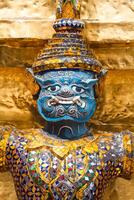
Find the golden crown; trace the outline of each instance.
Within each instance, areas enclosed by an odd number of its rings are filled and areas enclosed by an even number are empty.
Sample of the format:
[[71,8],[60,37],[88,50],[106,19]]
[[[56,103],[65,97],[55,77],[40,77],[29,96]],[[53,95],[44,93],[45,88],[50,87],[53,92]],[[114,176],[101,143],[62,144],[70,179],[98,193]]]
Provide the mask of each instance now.
[[78,69],[92,71],[98,73],[100,73],[102,66],[100,62],[95,58],[90,49],[88,49],[88,46],[82,35],[82,30],[83,30],[85,26],[84,22],[80,20],[80,0],[58,0],[57,5],[56,19],[53,25],[53,29],[54,28],[56,32],[53,36],[51,40],[49,38],[47,46],[41,51],[33,65],[33,70],[34,74],[50,70],[69,69]]

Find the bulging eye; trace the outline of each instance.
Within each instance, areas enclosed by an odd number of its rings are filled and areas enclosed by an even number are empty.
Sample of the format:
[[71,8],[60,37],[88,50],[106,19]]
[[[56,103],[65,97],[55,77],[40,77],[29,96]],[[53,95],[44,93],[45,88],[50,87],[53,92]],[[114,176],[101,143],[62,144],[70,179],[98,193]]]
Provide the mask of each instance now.
[[85,91],[82,87],[76,86],[72,86],[72,90],[77,93],[83,93]]
[[47,90],[51,92],[57,92],[60,88],[61,87],[57,85],[55,86],[51,86],[47,87]]

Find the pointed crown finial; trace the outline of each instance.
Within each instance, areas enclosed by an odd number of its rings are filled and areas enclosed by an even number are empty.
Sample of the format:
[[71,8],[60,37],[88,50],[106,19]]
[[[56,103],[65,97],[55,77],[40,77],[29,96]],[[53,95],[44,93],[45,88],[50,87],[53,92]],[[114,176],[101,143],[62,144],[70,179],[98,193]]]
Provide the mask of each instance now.
[[80,32],[83,29],[85,24],[84,23],[81,19],[80,21],[80,1],[82,0],[57,0],[57,4],[56,17],[56,21],[55,21],[53,26],[56,31],[56,32],[60,30],[68,30],[72,29],[74,30],[78,29]]
[[66,18],[73,19],[80,19],[80,0],[58,0],[57,4],[57,8],[56,17],[58,19],[64,18],[68,19]]

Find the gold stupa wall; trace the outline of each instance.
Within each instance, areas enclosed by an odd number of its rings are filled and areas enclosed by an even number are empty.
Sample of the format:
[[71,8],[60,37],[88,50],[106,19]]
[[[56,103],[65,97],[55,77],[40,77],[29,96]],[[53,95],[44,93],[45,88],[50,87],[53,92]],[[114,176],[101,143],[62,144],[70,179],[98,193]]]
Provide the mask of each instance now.
[[[109,71],[103,83],[101,95],[98,100],[98,108],[90,123],[98,129],[113,131],[128,129],[132,131],[134,130],[134,50],[134,0],[82,0],[82,7],[81,18],[85,20],[86,24],[86,28],[84,34],[91,47],[102,64],[107,67]],[[14,125],[18,128],[28,128],[41,126],[44,122],[37,113],[36,107],[36,103],[33,99],[32,94],[34,92],[35,84],[31,77],[27,76],[25,69],[31,65],[34,59],[37,54],[54,32],[51,26],[55,18],[55,1],[51,0],[0,0],[0,125],[9,124]],[[134,178],[131,180],[124,180],[120,178],[114,183],[114,188],[109,187],[105,195],[105,200],[134,200]],[[16,200],[13,183],[9,173],[0,174],[0,200]]]

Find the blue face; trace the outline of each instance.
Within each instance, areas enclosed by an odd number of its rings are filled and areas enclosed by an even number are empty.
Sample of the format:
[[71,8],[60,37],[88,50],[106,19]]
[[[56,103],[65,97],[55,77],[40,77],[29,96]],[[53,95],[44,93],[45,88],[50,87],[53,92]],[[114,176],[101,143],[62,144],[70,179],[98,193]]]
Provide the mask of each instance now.
[[95,75],[93,72],[89,72],[75,71],[67,70],[69,71],[55,71],[47,72],[42,75],[36,75],[35,77],[38,83],[40,84],[41,88],[40,94],[37,103],[39,112],[44,119],[49,122],[55,122],[59,121],[68,120],[74,121],[80,123],[87,122],[91,117],[93,115],[96,108],[96,101],[94,95],[94,87],[93,87],[96,83],[98,79],[94,79]]

